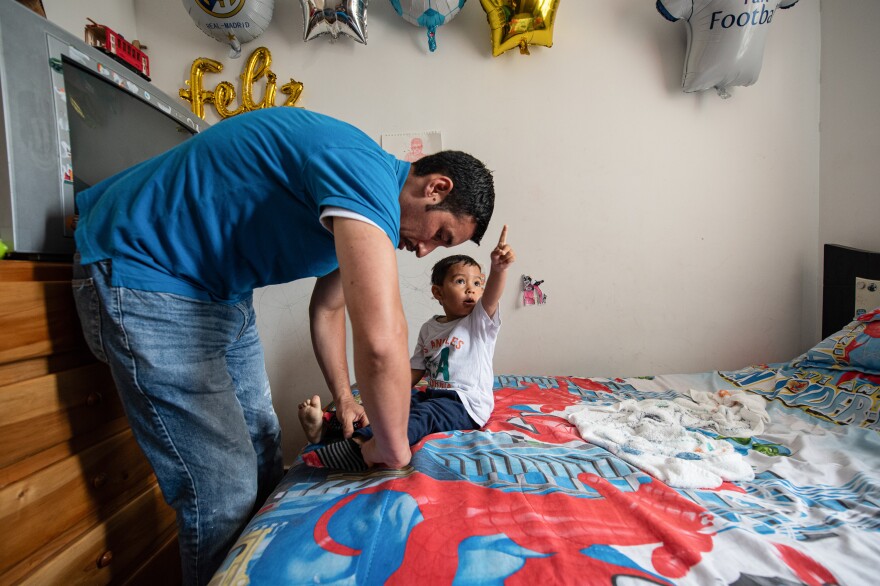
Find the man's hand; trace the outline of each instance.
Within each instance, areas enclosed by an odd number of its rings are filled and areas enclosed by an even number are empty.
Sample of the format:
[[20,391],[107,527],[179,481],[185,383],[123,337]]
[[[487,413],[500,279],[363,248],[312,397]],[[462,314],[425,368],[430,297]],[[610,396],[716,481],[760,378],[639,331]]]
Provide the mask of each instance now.
[[352,436],[354,429],[354,424],[358,422],[358,427],[362,427],[369,425],[369,421],[362,405],[358,403],[350,393],[347,398],[344,398],[335,402],[337,420],[341,423],[342,427],[343,436],[347,439]]
[[490,256],[491,262],[491,271],[506,271],[509,266],[515,261],[515,254],[512,248],[506,242],[506,237],[508,228],[506,224],[503,227],[498,244],[492,252]]

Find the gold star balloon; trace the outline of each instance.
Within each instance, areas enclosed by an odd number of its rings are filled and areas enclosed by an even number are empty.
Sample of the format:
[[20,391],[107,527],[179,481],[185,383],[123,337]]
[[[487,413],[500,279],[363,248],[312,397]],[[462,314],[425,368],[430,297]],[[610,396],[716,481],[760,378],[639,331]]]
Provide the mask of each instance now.
[[560,0],[480,0],[487,17],[491,31],[493,55],[497,56],[518,46],[521,54],[529,54],[529,45],[542,45],[551,48],[553,40],[553,27],[558,6]]

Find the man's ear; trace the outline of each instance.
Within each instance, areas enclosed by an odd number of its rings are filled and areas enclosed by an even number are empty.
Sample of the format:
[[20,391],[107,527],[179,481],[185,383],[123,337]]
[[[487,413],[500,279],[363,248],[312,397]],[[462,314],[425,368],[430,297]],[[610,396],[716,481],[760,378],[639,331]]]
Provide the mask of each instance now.
[[438,174],[432,177],[428,182],[426,186],[426,196],[432,199],[435,198],[438,200],[434,203],[441,203],[453,188],[453,181],[447,176]]

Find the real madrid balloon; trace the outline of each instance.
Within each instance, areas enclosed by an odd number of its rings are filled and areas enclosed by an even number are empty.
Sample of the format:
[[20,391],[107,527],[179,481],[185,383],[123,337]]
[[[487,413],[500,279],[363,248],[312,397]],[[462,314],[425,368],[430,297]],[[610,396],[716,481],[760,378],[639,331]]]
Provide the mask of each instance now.
[[230,45],[230,57],[237,58],[241,52],[241,45],[257,38],[268,26],[272,18],[274,7],[274,0],[183,0],[183,4],[196,26],[206,34],[220,42]]
[[395,11],[406,20],[412,24],[426,28],[429,48],[433,52],[436,48],[436,32],[439,27],[447,23],[457,15],[467,0],[390,0]]

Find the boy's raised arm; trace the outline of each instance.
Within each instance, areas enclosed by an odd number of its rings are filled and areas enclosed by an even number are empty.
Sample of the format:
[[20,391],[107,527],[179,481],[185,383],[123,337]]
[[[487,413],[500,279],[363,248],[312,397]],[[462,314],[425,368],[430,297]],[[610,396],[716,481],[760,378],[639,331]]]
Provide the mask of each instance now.
[[490,317],[494,316],[505,286],[507,270],[515,260],[515,254],[512,248],[506,243],[507,225],[504,225],[497,245],[490,255],[490,272],[486,283],[482,301],[483,307]]

